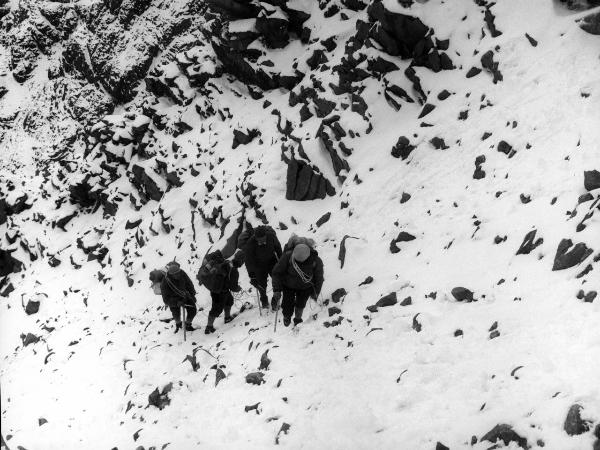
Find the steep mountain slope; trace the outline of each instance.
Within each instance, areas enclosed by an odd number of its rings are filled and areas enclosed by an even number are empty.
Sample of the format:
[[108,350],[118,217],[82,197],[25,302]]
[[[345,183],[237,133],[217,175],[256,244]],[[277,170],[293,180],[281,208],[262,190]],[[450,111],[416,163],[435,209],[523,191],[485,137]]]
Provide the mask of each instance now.
[[[8,448],[263,448],[278,445],[294,448],[490,448],[497,439],[511,448],[596,449],[600,440],[600,339],[597,332],[600,247],[600,85],[596,10],[576,11],[544,1],[513,2],[309,1],[132,1],[9,2],[0,43],[0,229],[3,266],[15,270],[0,281],[2,436]],[[197,330],[184,343],[148,286],[148,271],[175,258],[193,275],[209,247],[230,249],[243,221],[272,223],[283,242],[293,233],[314,237],[325,264],[324,300],[312,303],[300,330],[273,329],[274,313],[260,315],[250,289],[235,296],[239,317],[210,337]],[[200,287],[198,325],[205,323],[209,295]],[[265,382],[247,383],[247,374],[261,372]],[[371,307],[390,293],[395,305]]]

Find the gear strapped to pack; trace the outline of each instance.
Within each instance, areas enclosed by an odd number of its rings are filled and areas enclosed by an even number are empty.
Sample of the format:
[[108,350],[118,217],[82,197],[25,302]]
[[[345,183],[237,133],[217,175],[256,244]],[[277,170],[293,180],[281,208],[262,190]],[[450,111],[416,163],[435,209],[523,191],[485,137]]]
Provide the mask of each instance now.
[[164,279],[172,290],[176,293],[175,294],[184,299],[189,299],[193,297],[188,291],[184,290],[183,291],[176,287],[169,278],[167,274]]
[[295,258],[290,258],[291,260],[292,266],[295,270],[302,281],[307,284],[312,284],[312,280],[313,276],[311,274],[310,276],[303,272],[298,265],[294,259]]

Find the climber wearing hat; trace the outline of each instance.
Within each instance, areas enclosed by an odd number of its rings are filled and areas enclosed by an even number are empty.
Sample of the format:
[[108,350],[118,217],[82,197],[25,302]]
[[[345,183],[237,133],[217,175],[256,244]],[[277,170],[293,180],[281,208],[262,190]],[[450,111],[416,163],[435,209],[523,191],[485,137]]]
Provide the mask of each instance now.
[[294,325],[301,323],[303,310],[309,297],[316,299],[320,293],[323,282],[323,263],[315,250],[305,243],[298,243],[292,249],[286,250],[272,271],[274,298],[279,301],[283,292],[282,309],[285,327],[290,325],[292,314],[295,312]]
[[189,277],[180,267],[179,263],[173,261],[167,264],[166,269],[160,285],[162,297],[165,304],[169,307],[176,324],[175,333],[182,327],[181,312],[181,307],[185,307],[186,312],[185,317],[185,326],[187,331],[193,331],[192,321],[197,312],[195,295],[196,293],[193,283]]

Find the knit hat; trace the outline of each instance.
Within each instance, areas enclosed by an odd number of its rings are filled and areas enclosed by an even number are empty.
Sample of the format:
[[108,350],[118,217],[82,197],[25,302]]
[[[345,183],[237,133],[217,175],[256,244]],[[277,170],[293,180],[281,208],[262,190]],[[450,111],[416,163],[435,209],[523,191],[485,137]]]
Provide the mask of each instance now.
[[310,255],[310,248],[308,245],[304,244],[299,244],[294,247],[292,254],[293,259],[299,262],[303,262],[307,260]]
[[175,274],[179,272],[180,270],[180,264],[175,261],[171,261],[173,262],[169,262],[166,267],[167,269],[168,274]]

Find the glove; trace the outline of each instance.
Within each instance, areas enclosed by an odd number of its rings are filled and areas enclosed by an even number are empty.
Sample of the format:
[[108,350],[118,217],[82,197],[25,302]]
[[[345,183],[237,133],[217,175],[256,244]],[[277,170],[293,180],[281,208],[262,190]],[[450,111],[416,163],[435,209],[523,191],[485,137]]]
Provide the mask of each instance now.
[[233,288],[231,288],[232,293],[233,292],[237,292],[236,293],[241,291],[242,290],[241,286],[238,285]]
[[272,298],[274,302],[279,302],[282,296],[282,293],[278,291],[273,293],[273,298]]

